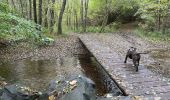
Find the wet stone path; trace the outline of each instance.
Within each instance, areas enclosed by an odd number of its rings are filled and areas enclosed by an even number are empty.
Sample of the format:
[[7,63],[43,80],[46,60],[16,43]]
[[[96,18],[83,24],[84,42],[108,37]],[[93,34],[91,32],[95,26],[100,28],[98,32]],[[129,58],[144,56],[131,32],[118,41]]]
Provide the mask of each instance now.
[[95,38],[85,35],[80,35],[79,37],[82,42],[98,61],[108,72],[124,91],[127,95],[132,96],[143,96],[147,98],[152,98],[154,97],[159,98],[162,100],[170,100],[170,84],[166,81],[164,81],[161,77],[154,73],[149,70],[143,66],[141,64],[139,67],[139,72],[135,72],[135,70],[132,66],[132,64],[125,64],[123,63],[124,59],[121,55],[120,57],[119,54],[113,49],[111,49],[109,45],[103,44],[99,39]]

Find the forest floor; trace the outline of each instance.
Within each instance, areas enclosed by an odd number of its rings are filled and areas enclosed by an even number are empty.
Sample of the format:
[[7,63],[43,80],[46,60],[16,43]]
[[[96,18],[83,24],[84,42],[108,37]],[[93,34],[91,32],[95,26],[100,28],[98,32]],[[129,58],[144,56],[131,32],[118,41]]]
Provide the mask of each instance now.
[[53,44],[51,45],[38,46],[30,43],[31,42],[22,42],[11,45],[6,47],[0,48],[0,62],[3,61],[3,62],[8,61],[15,61],[24,59],[29,58],[30,58],[34,60],[42,60],[51,59],[55,59],[67,56],[72,56],[77,53],[78,53],[82,54],[80,53],[84,52],[84,51],[79,43],[78,37],[77,36],[69,35],[70,36],[60,37],[55,37],[55,40]]

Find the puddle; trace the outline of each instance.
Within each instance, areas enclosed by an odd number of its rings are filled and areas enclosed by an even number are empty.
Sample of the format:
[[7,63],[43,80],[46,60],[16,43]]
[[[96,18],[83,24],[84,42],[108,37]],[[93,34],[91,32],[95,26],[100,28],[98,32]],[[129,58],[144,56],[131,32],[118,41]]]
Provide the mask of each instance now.
[[96,63],[96,62],[93,57],[87,56],[81,56],[77,57],[67,57],[59,59],[47,60],[36,60],[38,61],[28,59],[15,62],[1,63],[0,68],[0,76],[6,79],[7,82],[12,84],[15,83],[20,83],[33,89],[39,91],[45,91],[48,87],[50,81],[57,78],[58,79],[68,79],[72,77],[78,77],[78,75],[84,75],[88,77],[94,81],[96,85],[96,89],[97,95],[102,96],[107,93],[112,93],[116,95],[120,95],[120,94],[114,85],[115,85],[113,81],[113,80],[110,79],[103,70],[100,69]]
[[77,68],[75,68],[79,65],[77,65],[78,59],[75,57],[70,57],[72,58],[68,58],[49,60],[37,60],[37,61],[26,59],[28,60],[21,60],[21,61],[5,63],[0,66],[0,76],[6,79],[7,82],[12,83],[20,83],[30,87],[33,89],[40,91],[45,90],[48,86],[49,82],[55,78],[60,78],[62,77],[67,79],[67,78],[76,76],[77,75],[83,73]]
[[170,78],[170,50],[164,49],[154,49],[156,50],[152,50],[151,55],[151,56],[156,62],[150,64],[149,67],[151,67],[157,70],[157,72],[158,72],[164,76],[165,77],[166,77]]

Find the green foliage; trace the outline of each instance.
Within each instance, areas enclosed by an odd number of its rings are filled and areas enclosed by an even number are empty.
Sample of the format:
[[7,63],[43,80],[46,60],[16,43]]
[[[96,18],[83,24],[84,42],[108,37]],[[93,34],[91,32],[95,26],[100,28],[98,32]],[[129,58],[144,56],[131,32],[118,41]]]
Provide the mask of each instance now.
[[17,17],[17,12],[13,11],[16,9],[12,10],[11,10],[5,2],[4,0],[4,2],[0,2],[0,40],[3,41],[9,41],[11,42],[19,40],[29,40],[33,43],[37,44],[38,45],[50,45],[55,41],[51,38],[49,38],[45,36],[45,35],[41,33],[46,31],[43,27],[41,30],[41,26],[34,23],[33,21],[29,20],[29,21],[25,19],[18,16]]
[[117,15],[116,19],[122,22],[127,22],[133,20],[135,20],[130,18],[135,18],[134,14],[136,13],[139,7],[139,3],[138,0],[114,0],[112,3],[113,6],[112,11],[113,14],[117,14]]
[[[116,23],[114,23],[109,25],[103,28],[105,29],[102,31],[101,30],[101,26],[88,26],[86,30],[87,33],[107,33],[114,32],[118,29],[119,25]],[[75,32],[81,33],[82,32],[82,28],[77,29],[79,30],[75,30]]]
[[89,27],[87,27],[87,32],[94,33],[99,33],[101,29],[101,27],[99,26],[97,27],[96,25],[95,27],[91,26]]
[[38,42],[39,47],[40,46],[49,45],[53,45],[54,43],[54,39],[48,37],[45,37],[41,38]]
[[36,29],[37,25],[34,23],[30,21],[28,21],[22,18],[18,17],[15,16],[10,13],[8,13],[0,12],[0,38],[12,40],[26,39],[31,38],[35,39],[40,37],[39,36],[40,32]]
[[6,12],[7,13],[11,11],[8,6],[8,5],[4,3],[0,3],[0,11],[2,12]]
[[108,10],[109,14],[108,24],[109,23],[111,23],[115,21],[124,22],[129,22],[133,20],[135,20],[136,16],[134,16],[137,11],[139,7],[139,0],[107,0],[107,2],[106,4],[106,0],[90,0],[89,5],[89,16],[91,19],[95,19],[95,20],[97,19],[99,23],[97,24],[100,24],[101,21],[99,20],[104,20],[103,19],[106,14],[106,9]]
[[146,0],[142,0],[144,1],[139,3],[139,8],[136,14],[134,15],[139,15],[140,17],[143,21],[143,22],[139,24],[143,29],[150,30],[154,30],[156,27],[158,19],[159,16],[161,21],[163,19],[167,16],[168,12],[168,2],[170,1],[166,0],[160,0],[160,2],[158,1]]

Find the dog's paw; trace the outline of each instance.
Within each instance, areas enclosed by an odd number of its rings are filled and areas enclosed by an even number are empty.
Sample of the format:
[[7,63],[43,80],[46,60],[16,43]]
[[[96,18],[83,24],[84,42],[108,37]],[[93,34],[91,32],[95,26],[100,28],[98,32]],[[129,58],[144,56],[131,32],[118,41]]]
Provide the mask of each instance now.
[[136,72],[138,72],[138,67],[136,67]]

